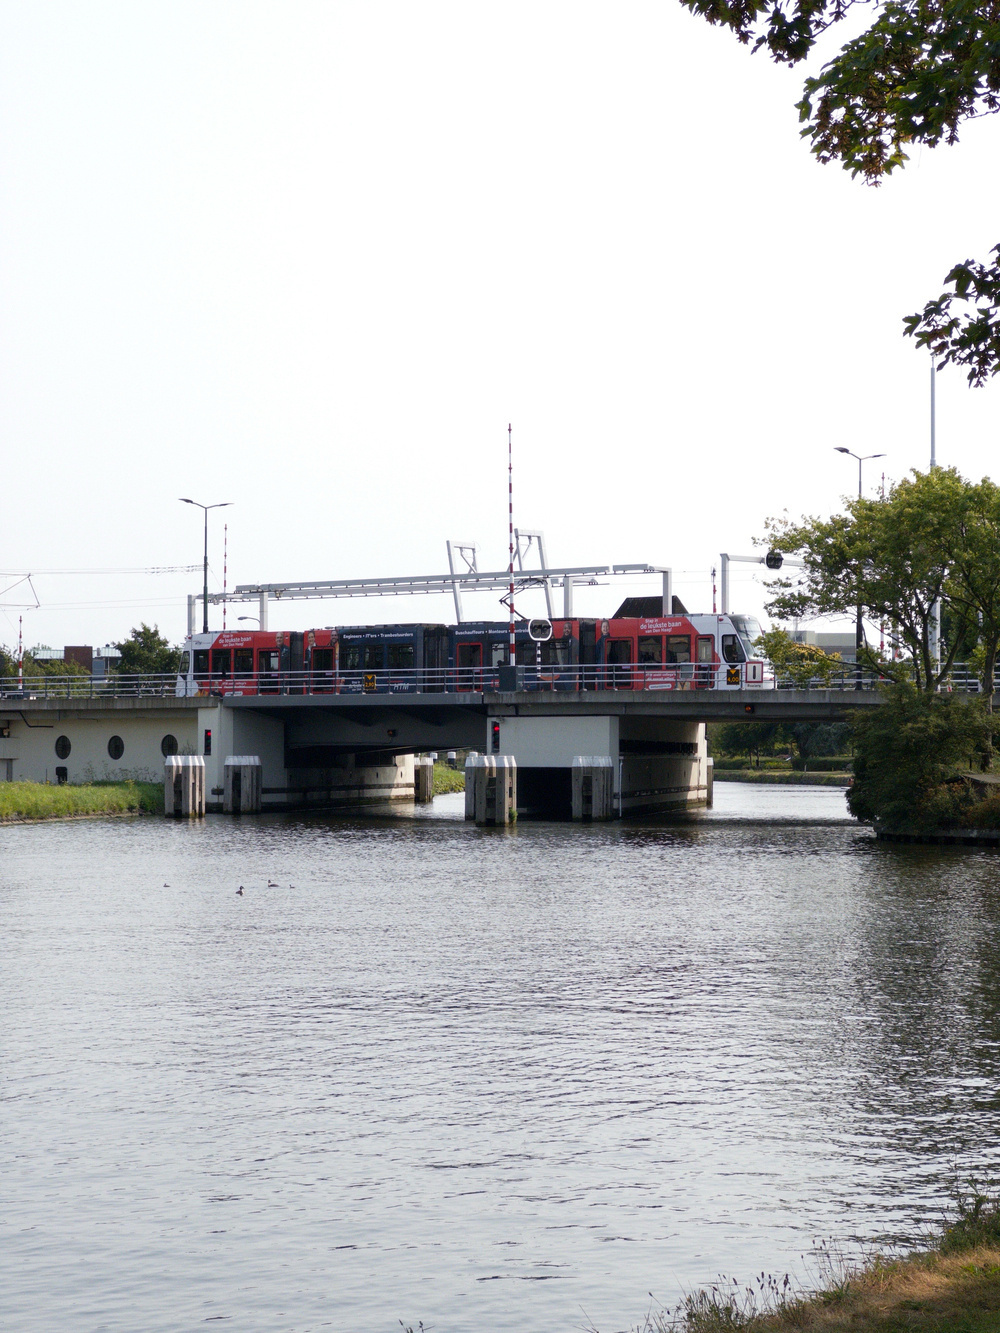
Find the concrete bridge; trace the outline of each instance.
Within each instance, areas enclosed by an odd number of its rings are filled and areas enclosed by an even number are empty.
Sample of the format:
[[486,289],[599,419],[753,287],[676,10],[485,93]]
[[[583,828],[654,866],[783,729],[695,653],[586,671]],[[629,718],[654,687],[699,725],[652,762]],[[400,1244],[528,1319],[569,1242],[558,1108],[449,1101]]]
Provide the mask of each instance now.
[[513,758],[518,768],[519,807],[526,813],[565,814],[570,769],[580,757],[597,757],[614,768],[614,809],[620,814],[710,801],[712,788],[703,727],[707,721],[843,721],[853,709],[878,706],[879,695],[871,689],[805,690],[761,687],[730,690],[526,690],[518,691],[225,694],[175,697],[175,678],[117,678],[104,685],[79,678],[26,682],[24,689],[0,697],[0,778],[77,782],[120,777],[160,780],[164,759],[174,753],[205,756],[208,809],[221,808],[224,759],[231,754],[260,756],[264,808],[279,809],[413,797],[413,755],[458,748]]

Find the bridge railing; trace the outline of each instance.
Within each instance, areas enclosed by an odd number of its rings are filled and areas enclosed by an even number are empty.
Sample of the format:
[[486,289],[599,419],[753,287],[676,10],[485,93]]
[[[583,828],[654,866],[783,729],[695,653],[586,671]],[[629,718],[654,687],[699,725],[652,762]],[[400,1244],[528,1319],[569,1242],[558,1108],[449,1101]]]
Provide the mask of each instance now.
[[[510,685],[507,668],[476,667],[342,671],[259,672],[224,676],[199,676],[185,680],[174,674],[112,674],[105,677],[43,675],[0,678],[0,701],[58,698],[190,697],[223,698],[231,696],[421,694],[477,694],[495,692]],[[553,666],[517,666],[515,680],[517,690],[568,692],[635,691],[743,691],[754,694],[774,690],[856,691],[858,678],[850,665],[831,679],[816,679],[805,683],[766,670],[762,679],[748,681],[746,667],[693,663],[657,665],[612,664]],[[943,688],[976,694],[980,687],[976,675],[963,664],[957,664]],[[873,673],[862,673],[861,688],[870,691],[886,681]]]
[[102,677],[88,675],[25,675],[22,682],[16,677],[0,677],[0,700],[60,698],[156,697],[173,697],[177,691],[177,673],[159,674],[112,674]]

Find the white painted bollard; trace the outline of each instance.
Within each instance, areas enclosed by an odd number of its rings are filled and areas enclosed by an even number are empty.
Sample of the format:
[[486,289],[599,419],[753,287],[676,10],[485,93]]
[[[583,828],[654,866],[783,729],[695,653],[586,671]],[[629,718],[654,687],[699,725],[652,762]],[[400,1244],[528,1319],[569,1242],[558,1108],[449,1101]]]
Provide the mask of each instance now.
[[261,792],[262,770],[259,755],[246,756],[227,756],[224,762],[224,783],[223,812],[232,814],[255,813],[260,812],[262,800]]
[[189,756],[171,755],[164,760],[164,796],[165,816],[174,818],[203,817],[205,813],[205,764],[202,756]]
[[465,775],[466,783],[466,818],[484,826],[503,825],[516,820],[517,781],[516,762],[512,756],[470,754],[466,761]]
[[434,760],[432,756],[415,757],[414,764],[414,800],[418,803],[429,803],[433,800],[434,770]]
[[612,759],[608,756],[575,756],[572,762],[571,780],[572,817],[574,821],[609,820],[614,816],[614,769]]

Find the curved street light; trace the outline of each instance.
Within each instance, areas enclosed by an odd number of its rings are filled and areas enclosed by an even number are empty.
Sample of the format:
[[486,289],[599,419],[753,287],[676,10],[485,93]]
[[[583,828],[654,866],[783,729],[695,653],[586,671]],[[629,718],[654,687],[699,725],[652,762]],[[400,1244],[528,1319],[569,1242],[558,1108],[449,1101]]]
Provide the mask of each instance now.
[[190,499],[179,497],[180,501],[204,509],[204,528],[203,599],[203,633],[207,633],[209,629],[208,618],[208,511],[215,508],[231,506],[232,502],[226,502],[210,505],[204,505]]

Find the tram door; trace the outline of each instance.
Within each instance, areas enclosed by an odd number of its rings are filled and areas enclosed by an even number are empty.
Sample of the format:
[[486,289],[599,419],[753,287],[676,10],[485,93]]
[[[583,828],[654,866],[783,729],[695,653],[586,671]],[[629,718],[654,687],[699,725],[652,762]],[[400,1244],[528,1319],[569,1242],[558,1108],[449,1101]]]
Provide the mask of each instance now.
[[481,681],[482,663],[482,644],[478,643],[461,643],[456,646],[457,687],[461,691],[475,691],[478,687],[477,681]]
[[710,636],[699,636],[697,640],[697,650],[696,685],[703,688],[711,688],[715,682],[714,653],[714,638]]
[[612,639],[607,643],[606,658],[609,668],[609,684],[611,688],[628,689],[632,687],[632,639]]
[[445,626],[436,626],[423,629],[423,665],[426,671],[422,686],[424,690],[438,692],[443,690],[447,664],[448,634]]

